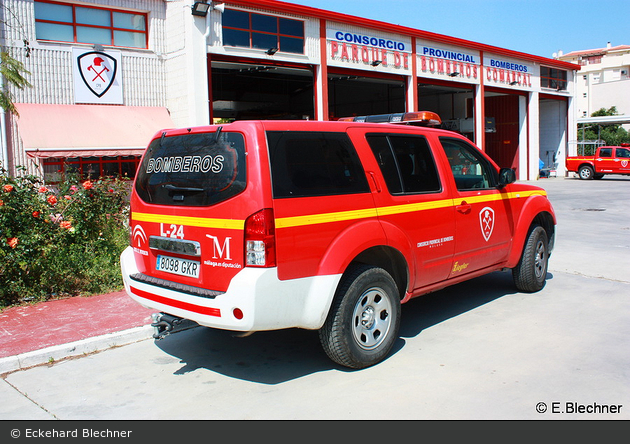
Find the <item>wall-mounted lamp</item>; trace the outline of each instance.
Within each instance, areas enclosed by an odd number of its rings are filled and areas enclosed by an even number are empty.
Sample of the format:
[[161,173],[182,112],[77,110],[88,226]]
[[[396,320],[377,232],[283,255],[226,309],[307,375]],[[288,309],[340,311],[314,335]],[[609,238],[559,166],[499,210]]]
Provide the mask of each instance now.
[[380,60],[375,60],[371,62],[371,65],[376,67],[377,66],[381,64],[383,62]]
[[460,73],[455,71],[455,72],[450,73],[449,76],[451,77],[455,77],[460,75]]
[[518,81],[513,81],[508,85],[513,86],[515,85],[518,84]]
[[203,2],[195,2],[191,8],[191,11],[192,15],[197,16],[204,17],[207,15],[211,5],[207,3],[205,1]]
[[266,54],[270,55],[274,55],[278,50],[278,48],[274,47],[270,48],[266,51]]

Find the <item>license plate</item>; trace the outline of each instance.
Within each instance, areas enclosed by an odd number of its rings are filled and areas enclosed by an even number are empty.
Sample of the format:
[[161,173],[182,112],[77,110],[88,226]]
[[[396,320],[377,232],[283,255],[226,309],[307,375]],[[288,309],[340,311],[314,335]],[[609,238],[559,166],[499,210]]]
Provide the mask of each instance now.
[[198,278],[199,276],[200,262],[184,259],[160,255],[157,255],[156,270],[189,277]]

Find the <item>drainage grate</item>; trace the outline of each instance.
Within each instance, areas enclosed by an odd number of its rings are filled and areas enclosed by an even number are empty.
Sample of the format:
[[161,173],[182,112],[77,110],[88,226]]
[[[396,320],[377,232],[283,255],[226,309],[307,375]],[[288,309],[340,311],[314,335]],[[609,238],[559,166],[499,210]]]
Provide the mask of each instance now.
[[577,211],[581,211],[598,212],[602,212],[607,210],[604,208],[577,208],[572,210]]

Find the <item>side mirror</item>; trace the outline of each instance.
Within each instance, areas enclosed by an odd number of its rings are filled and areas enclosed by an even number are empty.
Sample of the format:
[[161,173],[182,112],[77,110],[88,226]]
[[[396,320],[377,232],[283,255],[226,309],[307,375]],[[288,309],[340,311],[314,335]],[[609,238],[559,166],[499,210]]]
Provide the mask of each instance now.
[[499,173],[499,179],[498,188],[502,188],[509,184],[514,183],[516,180],[516,175],[514,169],[508,168],[501,168],[500,172]]

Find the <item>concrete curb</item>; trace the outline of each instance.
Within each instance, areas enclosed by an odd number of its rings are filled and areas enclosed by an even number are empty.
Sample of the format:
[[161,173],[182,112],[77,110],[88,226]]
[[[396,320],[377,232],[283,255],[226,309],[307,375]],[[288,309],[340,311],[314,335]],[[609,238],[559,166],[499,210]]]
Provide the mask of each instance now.
[[114,347],[128,344],[151,338],[155,329],[149,325],[144,326],[137,327],[122,331],[89,338],[65,344],[53,346],[42,349],[24,353],[14,356],[0,358],[0,375],[18,370],[24,369],[43,364],[49,363],[71,357],[84,355]]

